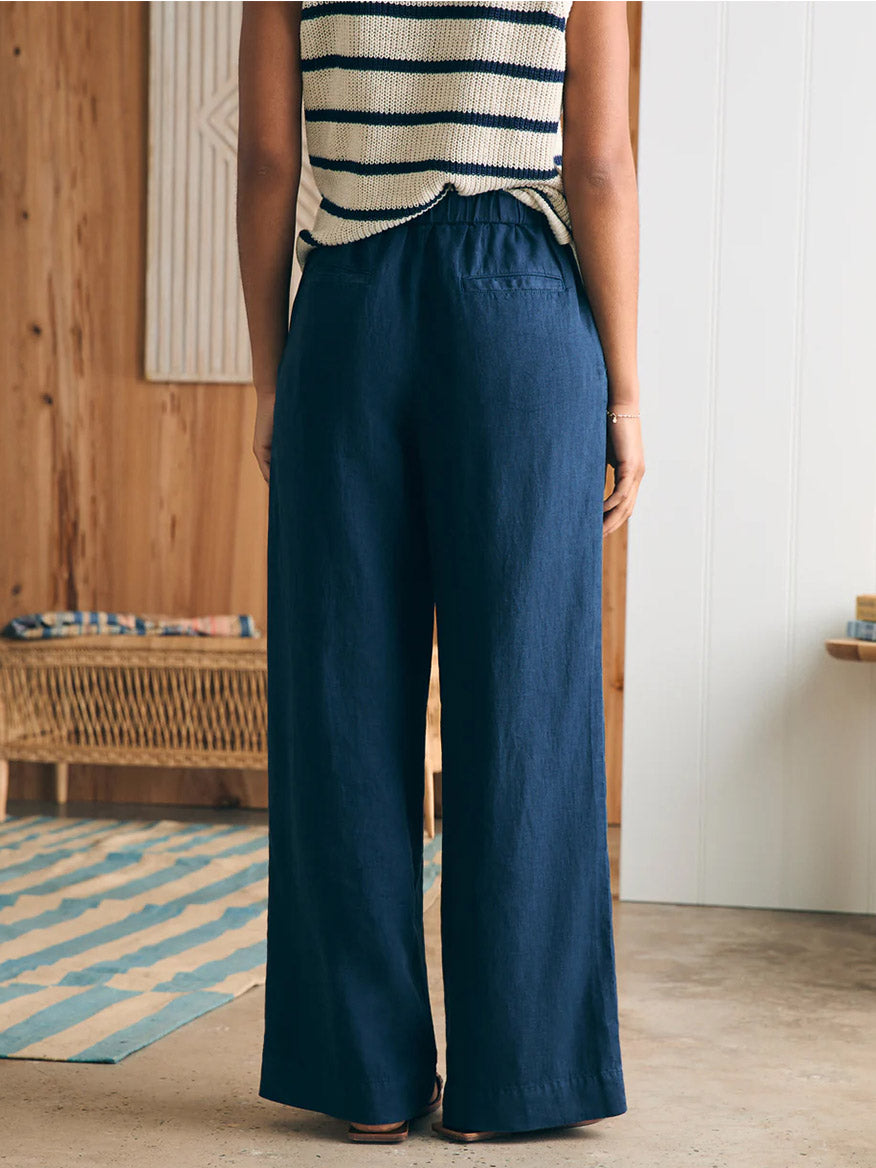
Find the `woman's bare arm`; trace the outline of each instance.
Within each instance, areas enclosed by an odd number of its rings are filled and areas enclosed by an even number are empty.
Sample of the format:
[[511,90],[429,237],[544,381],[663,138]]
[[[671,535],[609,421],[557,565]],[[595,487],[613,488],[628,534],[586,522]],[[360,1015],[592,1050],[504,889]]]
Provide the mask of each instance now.
[[239,49],[239,121],[237,187],[237,228],[240,268],[252,350],[253,380],[259,400],[253,449],[265,479],[268,475],[276,376],[288,330],[290,286],[296,229],[296,205],[301,167],[301,85],[299,36],[301,3],[261,2],[244,4]]
[[[572,222],[575,247],[606,360],[609,407],[619,412],[637,414],[639,407],[637,352],[638,238],[638,195],[629,124],[629,43],[625,1],[619,0],[575,1],[566,24],[567,61],[563,100],[563,180]],[[644,468],[640,421],[626,418],[608,424],[609,459],[615,467],[615,487],[605,502],[604,535],[620,526],[631,512]]]

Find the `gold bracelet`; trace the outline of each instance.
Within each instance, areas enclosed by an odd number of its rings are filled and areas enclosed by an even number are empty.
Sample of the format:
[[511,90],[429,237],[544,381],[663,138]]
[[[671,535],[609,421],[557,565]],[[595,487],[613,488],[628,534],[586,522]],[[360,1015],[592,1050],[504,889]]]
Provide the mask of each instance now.
[[637,413],[633,414],[617,413],[611,409],[607,409],[607,414],[615,424],[619,417],[630,418],[640,418],[641,415]]

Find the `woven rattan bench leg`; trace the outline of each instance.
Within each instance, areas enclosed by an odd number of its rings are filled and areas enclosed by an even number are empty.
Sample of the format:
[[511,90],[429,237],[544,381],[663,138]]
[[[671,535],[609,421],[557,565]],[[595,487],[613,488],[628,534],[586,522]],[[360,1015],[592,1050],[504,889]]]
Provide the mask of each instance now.
[[56,803],[60,805],[66,804],[68,800],[68,786],[69,764],[66,762],[58,762],[54,764],[55,770],[55,787]]
[[424,813],[424,825],[426,833],[430,838],[434,838],[436,832],[435,817],[434,777],[431,760],[427,759],[425,765]]
[[0,822],[6,818],[6,813],[8,791],[9,763],[7,759],[0,759]]

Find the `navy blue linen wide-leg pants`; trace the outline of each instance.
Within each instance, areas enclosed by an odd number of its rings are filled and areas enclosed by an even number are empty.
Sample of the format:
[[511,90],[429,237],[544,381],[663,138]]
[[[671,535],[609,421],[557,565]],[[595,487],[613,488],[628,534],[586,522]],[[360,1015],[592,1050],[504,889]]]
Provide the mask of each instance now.
[[602,503],[604,497],[607,383],[602,349],[571,246],[558,244],[542,214],[500,190],[464,197],[452,190],[424,214],[364,240],[311,252],[297,293],[278,377],[269,492],[268,595],[269,896],[266,1001],[260,1096],[360,1123],[392,1123],[414,1115],[432,1096],[437,1053],[427,983],[422,914],[424,733],[435,605],[442,700],[442,950],[446,1027],[445,1124],[464,1130],[522,1131],[619,1114],[626,1110],[619,1042],[606,822],[601,637]]

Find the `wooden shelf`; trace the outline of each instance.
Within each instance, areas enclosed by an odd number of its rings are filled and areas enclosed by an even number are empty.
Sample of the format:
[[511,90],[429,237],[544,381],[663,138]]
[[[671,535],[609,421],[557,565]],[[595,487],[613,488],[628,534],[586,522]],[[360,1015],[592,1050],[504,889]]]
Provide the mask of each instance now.
[[833,638],[825,640],[825,645],[829,654],[839,659],[857,661],[876,662],[876,642],[869,641],[845,637],[847,638]]

